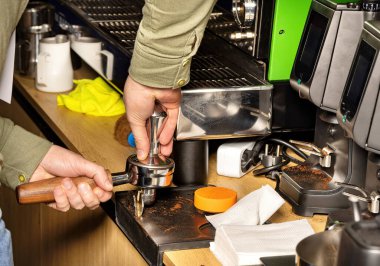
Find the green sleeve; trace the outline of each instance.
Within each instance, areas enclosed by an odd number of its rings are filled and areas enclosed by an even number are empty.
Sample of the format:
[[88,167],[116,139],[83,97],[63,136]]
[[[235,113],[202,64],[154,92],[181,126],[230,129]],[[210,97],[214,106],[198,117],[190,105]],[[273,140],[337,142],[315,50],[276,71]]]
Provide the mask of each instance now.
[[27,0],[0,0],[0,6],[2,10],[0,17],[0,74],[2,71],[3,66],[11,35],[15,29],[18,22],[28,2]]
[[0,166],[1,170],[0,175],[0,182],[5,185],[13,189],[18,185],[25,182],[28,182],[31,176],[47,152],[50,148],[52,144],[48,141],[29,132],[18,126],[13,124],[11,120],[0,117],[0,154],[2,158]]
[[137,35],[129,73],[134,80],[144,85],[159,88],[176,88],[184,86],[189,82],[191,58],[196,52],[203,37],[204,31],[216,0],[178,0],[174,1],[162,0],[146,0],[143,10],[143,17]]

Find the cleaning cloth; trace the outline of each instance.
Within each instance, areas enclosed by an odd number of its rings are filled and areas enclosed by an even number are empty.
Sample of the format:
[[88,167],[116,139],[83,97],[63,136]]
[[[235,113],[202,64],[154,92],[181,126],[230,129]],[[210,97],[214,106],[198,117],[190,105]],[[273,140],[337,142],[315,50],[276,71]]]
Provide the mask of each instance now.
[[93,80],[88,79],[74,80],[76,88],[68,94],[59,94],[57,97],[57,102],[58,106],[64,106],[73,111],[95,116],[116,116],[125,113],[125,107],[122,98],[119,93],[112,89],[102,78],[99,77]]

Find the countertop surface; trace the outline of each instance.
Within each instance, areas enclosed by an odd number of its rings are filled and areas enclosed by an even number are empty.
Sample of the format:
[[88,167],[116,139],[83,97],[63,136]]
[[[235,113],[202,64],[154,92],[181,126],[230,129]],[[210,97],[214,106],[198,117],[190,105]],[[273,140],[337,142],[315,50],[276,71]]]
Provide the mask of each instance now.
[[[89,160],[93,161],[103,166],[113,172],[119,172],[124,171],[127,157],[135,152],[132,148],[121,145],[114,137],[114,130],[115,124],[119,116],[113,117],[101,117],[91,116],[71,111],[62,106],[57,106],[57,94],[53,93],[39,92],[34,86],[34,80],[19,75],[15,75],[15,84],[18,91],[25,98],[65,145],[70,149],[79,153]],[[275,186],[274,181],[261,177],[255,177],[250,173],[240,178],[232,178],[220,176],[216,173],[216,158],[215,154],[211,154],[209,164],[209,184],[227,187],[235,190],[238,194],[238,199],[266,184]],[[217,260],[208,248],[194,249],[164,252],[164,265],[220,265]],[[270,222],[281,222],[295,220],[305,218],[296,215],[292,213],[290,204],[286,203],[270,218]],[[315,215],[307,219],[317,233],[323,231],[326,222],[327,216],[323,215]],[[75,73],[76,78],[90,78],[95,77],[93,73],[83,69]],[[131,188],[128,185],[116,187],[114,191]]]

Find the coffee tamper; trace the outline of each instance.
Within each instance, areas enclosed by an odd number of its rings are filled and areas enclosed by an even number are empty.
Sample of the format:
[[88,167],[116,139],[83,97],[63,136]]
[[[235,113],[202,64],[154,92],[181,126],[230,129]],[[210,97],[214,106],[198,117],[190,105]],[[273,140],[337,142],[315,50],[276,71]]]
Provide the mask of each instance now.
[[[162,129],[162,126],[166,118],[166,114],[160,105],[156,103],[154,111],[147,123],[147,127],[150,140],[150,148],[148,157],[143,161],[139,161],[136,154],[131,155],[127,160],[126,167],[126,171],[132,181],[130,183],[139,187],[137,193],[134,197],[135,209],[136,216],[141,217],[144,207],[153,204],[156,198],[156,189],[170,186],[172,182],[174,170],[174,161],[159,154],[159,143],[158,139]],[[117,178],[117,174],[113,174],[113,179]],[[124,180],[124,174],[121,174],[120,178]]]
[[[127,158],[126,167],[124,172],[111,174],[113,185],[115,186],[129,183],[138,187],[136,195],[134,196],[135,206],[135,213],[139,218],[143,212],[144,206],[150,205],[154,203],[156,196],[156,189],[170,186],[172,182],[175,164],[173,160],[165,157],[159,153],[159,143],[158,139],[162,129],[166,114],[160,105],[156,103],[154,111],[147,123],[147,128],[149,133],[150,143],[150,149],[148,157],[142,161],[138,160],[137,155],[133,154]],[[54,196],[53,191],[55,187],[60,186],[62,181],[66,177],[56,177],[19,185],[16,189],[16,194],[19,204],[40,203],[45,203],[54,202]],[[93,179],[85,177],[72,177],[73,182],[77,185],[83,182],[88,183],[91,187],[95,187],[96,185]]]

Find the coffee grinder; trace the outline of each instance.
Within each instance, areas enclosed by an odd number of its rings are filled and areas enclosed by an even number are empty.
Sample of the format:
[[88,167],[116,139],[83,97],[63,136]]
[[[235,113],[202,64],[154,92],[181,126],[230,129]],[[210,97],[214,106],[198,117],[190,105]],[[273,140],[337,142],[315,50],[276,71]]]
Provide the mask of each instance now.
[[337,115],[338,121],[349,137],[353,139],[358,145],[368,151],[367,169],[365,182],[362,187],[368,196],[362,195],[369,204],[369,201],[378,200],[378,198],[371,197],[371,195],[379,195],[380,187],[380,145],[379,141],[380,129],[380,105],[379,92],[380,78],[378,74],[380,70],[380,21],[370,21],[365,23],[363,31],[350,72]]
[[300,97],[307,99],[319,107],[316,119],[314,141],[313,145],[320,148],[317,156],[321,157],[321,163],[324,157],[331,156],[331,162],[327,164],[315,163],[308,166],[297,166],[286,169],[280,174],[278,190],[292,205],[295,213],[304,216],[311,216],[315,213],[322,213],[327,214],[340,209],[350,207],[344,192],[348,189],[340,186],[334,182],[339,182],[364,187],[367,152],[345,135],[344,131],[339,125],[336,114],[341,96],[345,87],[351,64],[354,58],[356,48],[360,38],[364,21],[378,17],[378,5],[372,1],[366,1],[362,4],[357,1],[346,1],[314,0],[309,13],[308,19],[292,70],[290,85],[299,93]]

